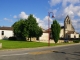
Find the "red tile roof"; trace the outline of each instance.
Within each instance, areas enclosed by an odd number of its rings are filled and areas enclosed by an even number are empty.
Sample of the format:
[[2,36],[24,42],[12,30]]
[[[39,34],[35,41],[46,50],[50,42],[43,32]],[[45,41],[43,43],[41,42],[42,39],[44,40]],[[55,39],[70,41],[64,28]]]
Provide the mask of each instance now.
[[13,30],[13,28],[11,27],[0,27],[0,30]]

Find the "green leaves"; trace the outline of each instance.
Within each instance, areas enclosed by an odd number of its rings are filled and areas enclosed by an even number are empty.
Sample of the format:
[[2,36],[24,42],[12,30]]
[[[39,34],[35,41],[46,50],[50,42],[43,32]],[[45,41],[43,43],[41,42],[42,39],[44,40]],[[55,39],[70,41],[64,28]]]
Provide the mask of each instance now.
[[56,43],[57,43],[59,38],[60,32],[61,27],[60,27],[59,23],[55,20],[54,20],[52,25],[51,26],[52,36],[55,42]]
[[21,19],[20,20],[14,23],[12,27],[13,27],[14,36],[19,37],[17,38],[21,37],[19,38],[24,38],[28,36],[28,32],[26,28],[25,21],[26,20]]
[[38,37],[42,35],[42,30],[38,25],[37,21],[35,20],[37,19],[32,16],[34,15],[31,15],[27,18],[29,19],[23,19],[25,20],[21,19],[13,24],[12,26],[13,28],[14,35],[19,38],[23,38],[30,37],[28,38],[34,37]]

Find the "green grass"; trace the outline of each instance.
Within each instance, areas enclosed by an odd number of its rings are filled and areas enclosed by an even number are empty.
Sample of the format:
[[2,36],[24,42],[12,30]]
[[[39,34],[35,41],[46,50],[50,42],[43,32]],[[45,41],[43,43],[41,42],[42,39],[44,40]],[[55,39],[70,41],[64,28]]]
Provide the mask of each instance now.
[[[48,46],[48,43],[35,42],[22,41],[14,41],[4,40],[0,40],[0,43],[2,43],[2,49],[11,49],[24,48],[30,48],[39,47]],[[54,46],[59,45],[68,44],[70,43],[60,43],[54,44],[56,43],[51,43],[50,46]]]

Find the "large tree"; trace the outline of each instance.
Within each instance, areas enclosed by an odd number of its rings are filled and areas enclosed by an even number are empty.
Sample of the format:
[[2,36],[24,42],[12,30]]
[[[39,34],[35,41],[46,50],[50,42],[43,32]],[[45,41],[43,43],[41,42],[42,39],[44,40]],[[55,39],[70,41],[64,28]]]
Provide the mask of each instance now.
[[21,39],[24,40],[26,39],[24,38],[28,36],[28,32],[26,28],[27,26],[26,24],[25,26],[25,21],[22,19],[20,19],[20,20],[16,22],[12,25],[14,34],[14,36],[21,40]]
[[53,38],[55,43],[57,43],[59,39],[60,35],[60,30],[61,28],[59,23],[55,20],[53,20],[53,22],[51,26],[52,35],[52,39]]
[[42,34],[42,29],[38,26],[38,22],[37,24],[36,18],[33,17],[33,15],[29,15],[28,19],[21,19],[13,24],[13,27],[12,25],[14,34],[16,37],[22,38],[22,39],[27,37],[30,38],[30,42],[32,37],[37,37],[37,38],[41,36]]
[[36,37],[38,41],[39,39],[39,38],[43,33],[42,28],[38,26],[37,25],[36,32]]
[[38,25],[37,20],[36,22],[36,18],[32,17],[34,16],[30,14],[27,20],[26,21],[27,25],[28,23],[28,30],[29,34],[28,37],[30,38],[30,42],[32,37],[36,37],[36,32]]

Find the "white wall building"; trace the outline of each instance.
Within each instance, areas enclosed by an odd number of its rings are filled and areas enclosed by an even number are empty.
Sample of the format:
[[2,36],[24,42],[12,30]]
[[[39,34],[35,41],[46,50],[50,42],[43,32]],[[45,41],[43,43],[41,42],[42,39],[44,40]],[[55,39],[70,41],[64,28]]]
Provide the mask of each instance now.
[[13,36],[13,31],[11,27],[0,27],[0,40],[4,39],[8,39],[9,37]]

